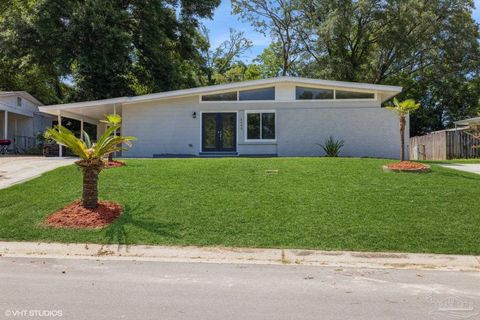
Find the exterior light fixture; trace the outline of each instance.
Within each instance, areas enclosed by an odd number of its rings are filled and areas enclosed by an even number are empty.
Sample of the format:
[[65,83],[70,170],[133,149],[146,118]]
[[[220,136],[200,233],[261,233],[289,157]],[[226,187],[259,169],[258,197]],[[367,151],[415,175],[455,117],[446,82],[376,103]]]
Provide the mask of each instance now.
[[196,112],[193,112],[192,117],[194,119],[196,119],[197,115]]

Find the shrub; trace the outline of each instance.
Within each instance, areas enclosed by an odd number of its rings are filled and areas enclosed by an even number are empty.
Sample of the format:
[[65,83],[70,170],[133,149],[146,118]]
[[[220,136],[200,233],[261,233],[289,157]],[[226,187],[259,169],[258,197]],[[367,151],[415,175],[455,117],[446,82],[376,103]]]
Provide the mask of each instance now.
[[325,142],[323,145],[319,144],[322,148],[326,154],[325,156],[328,157],[338,157],[340,152],[340,150],[344,145],[344,140],[335,140],[331,135]]

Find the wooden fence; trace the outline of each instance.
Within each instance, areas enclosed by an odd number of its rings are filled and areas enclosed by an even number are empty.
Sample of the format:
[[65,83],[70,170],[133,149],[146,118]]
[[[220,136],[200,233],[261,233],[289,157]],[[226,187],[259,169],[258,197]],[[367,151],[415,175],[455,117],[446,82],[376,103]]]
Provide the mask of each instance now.
[[440,160],[476,158],[480,158],[479,150],[474,146],[480,146],[480,139],[476,139],[466,132],[459,130],[446,130],[434,132],[423,136],[418,136],[410,138],[410,155],[413,160]]

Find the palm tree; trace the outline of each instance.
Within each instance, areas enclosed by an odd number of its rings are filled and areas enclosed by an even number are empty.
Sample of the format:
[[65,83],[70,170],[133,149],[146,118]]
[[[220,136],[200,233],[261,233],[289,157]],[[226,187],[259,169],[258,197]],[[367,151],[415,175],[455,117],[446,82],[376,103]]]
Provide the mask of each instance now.
[[[118,126],[120,127],[122,120],[121,116],[117,114],[108,114],[110,115],[106,115],[106,120],[101,120],[101,122],[107,124],[109,127],[114,126]],[[112,162],[113,160],[113,152],[108,154],[108,162]],[[116,132],[113,133],[116,134]]]
[[393,105],[386,106],[386,108],[394,112],[399,116],[400,122],[400,128],[401,150],[401,161],[405,161],[405,138],[406,116],[411,112],[412,112],[420,107],[420,104],[414,101],[416,100],[410,99],[400,102],[395,98],[393,100]]
[[133,137],[116,136],[112,133],[120,127],[118,126],[112,126],[106,130],[96,143],[92,143],[87,133],[83,132],[84,139],[78,139],[70,130],[60,125],[58,125],[53,128],[46,129],[45,137],[53,140],[59,144],[67,147],[76,155],[81,159],[74,163],[81,168],[83,175],[82,207],[89,209],[93,209],[97,207],[98,203],[98,178],[99,174],[103,168],[103,162],[102,158],[111,153],[122,150],[127,150],[121,144],[126,144],[129,148],[131,145],[131,141],[137,139]]

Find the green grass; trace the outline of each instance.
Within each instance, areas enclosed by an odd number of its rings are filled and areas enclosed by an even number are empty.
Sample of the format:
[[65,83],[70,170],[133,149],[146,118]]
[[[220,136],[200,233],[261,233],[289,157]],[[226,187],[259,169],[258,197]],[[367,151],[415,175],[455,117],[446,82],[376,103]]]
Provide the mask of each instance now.
[[[480,254],[480,214],[478,204],[480,196],[480,176],[454,171],[433,165],[430,174],[383,173],[381,166],[389,160],[344,158],[277,158],[265,159],[166,159],[126,160],[129,166],[102,171],[100,179],[100,198],[121,202],[126,212],[114,223],[103,230],[75,230],[46,228],[41,225],[44,218],[56,210],[78,198],[81,191],[81,172],[73,166],[58,169],[29,182],[0,191],[0,238],[6,240],[33,240],[71,242],[188,245],[212,245],[262,247],[277,247],[387,251]],[[278,174],[266,175],[265,170],[278,170]]]

